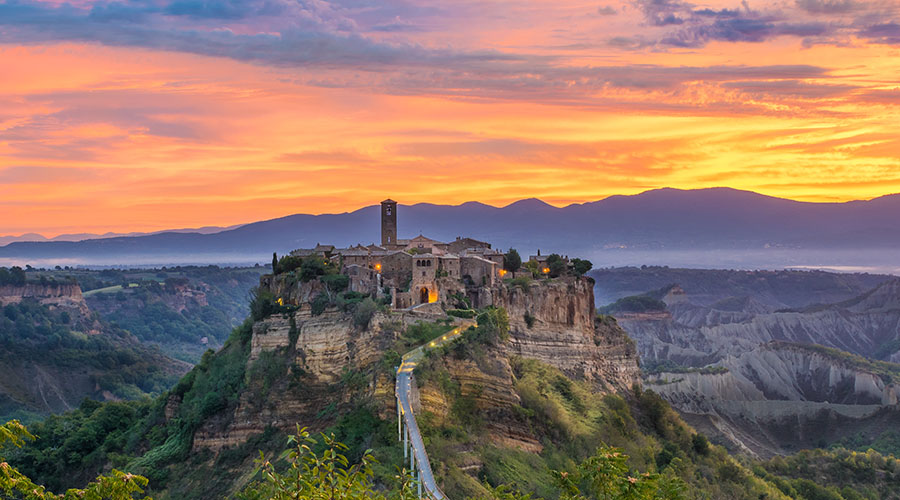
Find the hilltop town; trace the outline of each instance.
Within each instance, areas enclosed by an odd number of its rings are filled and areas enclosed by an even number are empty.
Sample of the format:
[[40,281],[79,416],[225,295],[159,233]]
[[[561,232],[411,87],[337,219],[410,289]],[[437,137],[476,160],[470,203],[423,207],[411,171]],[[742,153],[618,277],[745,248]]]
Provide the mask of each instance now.
[[491,243],[461,236],[450,242],[443,242],[420,235],[410,239],[398,239],[398,203],[388,198],[381,203],[381,243],[340,248],[330,245],[319,244],[314,248],[293,250],[289,255],[299,258],[318,256],[325,259],[350,278],[348,290],[371,295],[377,298],[389,298],[392,309],[423,308],[427,304],[448,305],[452,307],[455,302],[467,298],[474,307],[483,307],[492,304],[491,289],[503,278],[514,278],[518,275],[531,277],[536,274],[552,275],[557,267],[564,270],[571,265],[567,258],[556,256],[532,255],[523,267],[517,252],[512,260],[503,252],[493,248]]

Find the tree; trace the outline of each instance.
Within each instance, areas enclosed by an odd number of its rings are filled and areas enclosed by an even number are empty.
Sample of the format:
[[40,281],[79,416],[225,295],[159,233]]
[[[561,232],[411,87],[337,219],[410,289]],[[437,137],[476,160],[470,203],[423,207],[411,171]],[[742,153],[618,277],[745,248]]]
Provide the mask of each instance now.
[[558,277],[566,273],[567,267],[566,261],[562,259],[562,257],[557,254],[550,254],[547,259],[547,266],[549,269],[549,276],[553,278]]
[[333,434],[329,436],[322,435],[325,450],[319,455],[313,450],[318,443],[306,430],[298,425],[296,434],[288,438],[289,447],[278,458],[287,462],[286,470],[278,467],[261,452],[257,464],[261,479],[248,486],[238,497],[244,500],[284,500],[307,499],[352,500],[360,499],[385,500],[412,500],[418,498],[416,486],[405,469],[395,476],[401,484],[389,493],[375,490],[373,466],[376,462],[371,450],[365,451],[359,462],[352,465],[345,454],[349,448],[344,444],[336,440]]
[[327,260],[319,256],[313,256],[303,259],[300,269],[300,275],[301,281],[306,282],[323,275],[335,273]]
[[277,253],[273,251],[272,265],[272,269],[273,275],[275,275],[279,274],[278,265],[278,260]]
[[511,248],[504,256],[504,260],[503,267],[506,271],[513,272],[517,271],[521,268],[522,264],[522,260],[519,254],[516,249]]
[[13,266],[10,270],[10,284],[16,285],[20,286],[26,284],[26,273],[22,268],[17,266]]
[[301,257],[289,255],[286,255],[281,258],[278,263],[278,269],[279,273],[289,273],[302,266],[303,259]]
[[592,269],[592,262],[584,259],[575,258],[570,262],[572,262],[575,274],[579,276],[583,275]]
[[[0,491],[4,494],[4,498],[26,498],[30,500],[73,500],[80,499],[103,500],[131,500],[137,498],[142,498],[143,488],[147,486],[148,480],[144,477],[123,472],[113,469],[110,475],[99,476],[95,482],[89,483],[85,489],[70,489],[59,495],[46,491],[45,487],[35,483],[5,461],[4,456],[0,453]],[[14,420],[0,426],[0,452],[9,445],[20,449],[27,440],[35,439],[19,421]]]
[[583,461],[574,472],[553,471],[553,475],[561,491],[560,500],[580,500],[590,498],[625,500],[680,500],[684,498],[683,493],[686,487],[683,481],[672,474],[670,468],[663,474],[640,473],[631,470],[627,463],[629,457],[623,453],[621,449],[603,446],[599,449],[597,454]]

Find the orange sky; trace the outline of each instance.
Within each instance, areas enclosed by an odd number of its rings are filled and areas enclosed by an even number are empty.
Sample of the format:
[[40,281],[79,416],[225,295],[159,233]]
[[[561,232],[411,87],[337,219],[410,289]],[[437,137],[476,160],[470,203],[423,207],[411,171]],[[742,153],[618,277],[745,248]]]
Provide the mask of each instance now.
[[388,196],[403,202],[460,203],[471,199],[497,205],[532,196],[560,205],[667,186],[685,188],[727,186],[812,202],[866,199],[900,191],[900,14],[894,1],[814,0],[685,3],[673,0],[526,2],[387,2],[367,7],[353,1],[250,0],[211,10],[208,2],[133,0],[127,3],[25,1],[0,5],[0,234],[129,231],[236,224],[297,213],[341,212],[372,204]]

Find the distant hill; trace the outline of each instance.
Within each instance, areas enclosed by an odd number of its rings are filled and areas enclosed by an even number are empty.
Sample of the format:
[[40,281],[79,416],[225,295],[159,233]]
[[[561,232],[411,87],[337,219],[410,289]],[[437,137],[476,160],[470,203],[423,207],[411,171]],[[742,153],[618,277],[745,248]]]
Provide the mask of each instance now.
[[[677,283],[689,295],[693,303],[721,310],[734,310],[735,301],[751,298],[763,308],[753,312],[773,312],[779,309],[808,307],[817,304],[828,304],[858,298],[892,277],[885,275],[858,273],[838,273],[819,271],[786,270],[774,271],[743,271],[716,269],[691,269],[661,266],[644,266],[595,269],[588,274],[595,280],[595,296],[598,306],[604,306],[628,297],[642,295]],[[740,310],[747,311],[748,304],[740,304]]]
[[[756,193],[725,188],[682,190],[666,188],[631,196],[613,196],[600,201],[557,208],[535,199],[523,200],[501,208],[470,201],[456,206],[425,204],[402,206],[399,211],[399,237],[411,237],[421,233],[444,241],[463,235],[493,242],[499,248],[515,247],[526,252],[541,251],[594,256],[597,262],[624,252],[721,250],[730,252],[791,250],[892,251],[900,245],[900,194],[870,200],[841,203],[807,203],[765,196]],[[14,242],[0,248],[0,259],[71,259],[101,263],[193,263],[268,262],[272,251],[282,252],[326,242],[341,246],[379,241],[378,207],[372,206],[344,214],[294,215],[249,224],[211,234],[168,232],[143,236],[102,238],[76,242]]]
[[141,236],[157,234],[165,232],[192,233],[209,234],[239,227],[239,225],[227,227],[207,226],[199,228],[171,229],[162,231],[148,232],[114,233],[110,232],[102,234],[92,233],[73,233],[61,234],[51,238],[35,233],[27,233],[19,235],[0,235],[0,246],[15,242],[37,242],[60,241],[68,241],[72,242],[85,240],[129,236]]

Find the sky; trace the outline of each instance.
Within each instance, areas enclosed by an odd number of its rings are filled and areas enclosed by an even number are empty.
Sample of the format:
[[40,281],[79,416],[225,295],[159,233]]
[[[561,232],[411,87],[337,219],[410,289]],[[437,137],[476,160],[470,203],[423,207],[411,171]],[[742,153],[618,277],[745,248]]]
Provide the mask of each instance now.
[[375,1],[365,0],[191,0],[69,1],[0,0],[0,234],[141,231],[244,223],[298,213],[340,213],[391,198],[406,204],[421,202],[456,204],[472,200],[498,205],[533,196],[558,206],[662,187],[693,188],[726,186],[805,201],[847,201],[900,192],[900,9],[899,0],[655,0],[547,1],[461,0]]

